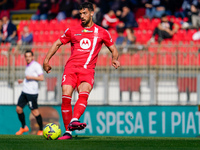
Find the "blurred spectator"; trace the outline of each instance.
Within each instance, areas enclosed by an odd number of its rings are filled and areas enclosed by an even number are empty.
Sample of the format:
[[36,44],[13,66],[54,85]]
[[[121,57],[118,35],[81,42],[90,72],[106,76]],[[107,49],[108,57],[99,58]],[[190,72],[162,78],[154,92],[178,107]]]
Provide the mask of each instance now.
[[124,27],[126,31],[127,35],[129,41],[134,41],[132,32],[132,28],[134,27],[138,27],[138,25],[136,21],[132,12],[129,7],[125,5],[125,6],[122,7],[122,13],[119,9],[116,14],[119,18],[120,20],[120,21],[124,22]]
[[27,50],[27,47],[32,45],[33,41],[33,34],[29,32],[29,27],[28,26],[24,26],[23,29],[22,33],[21,34],[21,38],[17,43],[17,45],[15,49],[15,53],[18,53],[19,49],[22,53],[24,50]]
[[17,38],[17,33],[16,26],[12,23],[11,22],[8,18],[9,17],[5,16],[2,18],[3,24],[3,26],[1,30],[2,36],[1,38],[0,36],[0,43],[3,42],[8,42],[14,44],[16,44]]
[[50,1],[48,0],[42,0],[39,6],[38,7],[37,13],[33,15],[32,15],[31,19],[34,20],[46,20],[47,19],[47,15],[50,9]]
[[194,41],[199,40],[200,40],[200,31],[198,31],[194,33],[192,37],[192,38]]
[[177,17],[184,17],[181,15],[182,11],[182,7],[181,9],[183,1],[184,0],[177,0],[179,1],[171,0],[164,0],[165,12],[165,14],[170,15],[175,15]]
[[74,5],[72,0],[60,0],[59,3],[59,12],[56,18],[60,21],[68,17],[71,17],[73,9],[74,9]]
[[150,39],[148,43],[155,42],[155,36],[158,35],[158,41],[159,43],[162,42],[163,39],[172,38],[174,34],[178,31],[179,27],[178,25],[174,23],[169,21],[167,16],[164,13],[161,18],[161,23],[159,23],[158,27],[156,27],[153,33],[153,35],[151,39]]
[[94,9],[93,20],[94,23],[100,26],[101,26],[101,23],[103,18],[100,8],[96,6],[95,2],[93,5]]
[[184,0],[182,4],[182,11],[183,9],[181,16],[182,18],[186,17],[191,8],[191,5],[193,0]]
[[200,26],[200,4],[195,6],[195,5],[192,4],[191,6],[190,17],[192,19],[188,19],[191,20],[192,26],[194,28],[199,28]]
[[79,10],[79,5],[83,2],[80,0],[74,0],[73,4],[73,8],[74,8],[72,12],[72,18],[75,18],[80,19]]
[[51,5],[50,3],[51,7],[50,5],[50,11],[49,9],[47,19],[50,20],[56,18],[57,15],[59,11],[59,7],[58,0],[51,0]]
[[3,34],[2,34],[1,30],[2,32],[3,26],[3,22],[0,18],[0,39],[1,39]]
[[127,41],[126,37],[124,35],[124,24],[125,23],[121,22],[117,25],[117,29],[118,37],[116,39],[115,44],[118,45],[122,45],[122,46],[126,45]]
[[125,6],[129,6],[127,7],[132,8],[136,5],[137,5],[138,1],[137,3],[137,0],[115,0],[111,3],[110,8],[110,9],[114,10],[116,12],[118,10],[123,10],[121,9]]
[[122,11],[118,10],[116,13],[116,14],[120,21],[121,21],[125,23],[125,28],[139,27],[138,26],[138,25],[134,17],[134,14],[133,13],[128,6],[127,7],[126,5],[122,7]]
[[159,18],[165,13],[164,0],[148,0],[146,4],[145,3],[146,11],[146,16],[151,19],[155,17],[158,18]]
[[14,6],[13,0],[1,0],[0,3],[0,10],[7,10],[13,8]]
[[187,10],[187,14],[184,14],[187,16],[188,20],[187,22],[183,22],[182,24],[182,28],[184,29],[193,28],[199,28],[200,26],[200,4],[200,0],[199,1],[199,2],[194,2],[193,0],[193,2],[190,6],[190,10]]
[[[141,8],[145,7],[145,3],[146,4],[148,0],[136,0],[137,2],[137,7],[139,8],[143,7]],[[132,1],[133,0],[131,0],[131,1]]]
[[107,29],[110,28],[115,28],[117,24],[119,19],[117,18],[114,11],[112,10],[111,9],[108,13],[103,16],[102,25],[103,27]]
[[102,13],[102,14],[106,14],[111,8],[110,6],[112,6],[113,0],[91,0],[93,1],[89,0],[94,3],[95,3],[97,7],[99,7]]
[[133,44],[135,44],[136,38],[133,33],[133,29],[131,27],[131,31],[130,29],[132,37],[130,41],[129,39],[131,38],[126,37],[124,34],[124,24],[125,23],[121,22],[117,25],[117,30],[118,36],[115,43],[117,45],[122,46],[122,49],[119,48],[119,51],[123,51],[121,52],[126,53],[128,51],[128,47],[126,46],[129,46]]

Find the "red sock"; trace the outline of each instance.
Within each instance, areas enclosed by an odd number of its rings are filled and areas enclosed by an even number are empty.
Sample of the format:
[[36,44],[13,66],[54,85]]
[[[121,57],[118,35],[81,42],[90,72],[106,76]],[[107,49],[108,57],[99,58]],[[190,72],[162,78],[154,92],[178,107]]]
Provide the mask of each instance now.
[[84,112],[86,108],[87,104],[87,101],[89,94],[88,92],[80,92],[79,94],[79,98],[76,103],[73,110],[73,117],[71,118],[75,118],[79,119]]
[[62,103],[61,107],[62,115],[63,120],[66,131],[68,131],[67,126],[68,128],[68,125],[70,122],[72,118],[72,111],[71,100],[71,96],[66,95],[62,95]]

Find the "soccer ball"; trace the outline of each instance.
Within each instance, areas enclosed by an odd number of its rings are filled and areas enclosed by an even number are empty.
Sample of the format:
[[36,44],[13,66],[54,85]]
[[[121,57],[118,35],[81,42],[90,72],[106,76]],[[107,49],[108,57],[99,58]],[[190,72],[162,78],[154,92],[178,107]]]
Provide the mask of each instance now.
[[48,140],[56,140],[61,134],[61,130],[57,124],[53,123],[49,123],[44,127],[43,132],[43,136]]

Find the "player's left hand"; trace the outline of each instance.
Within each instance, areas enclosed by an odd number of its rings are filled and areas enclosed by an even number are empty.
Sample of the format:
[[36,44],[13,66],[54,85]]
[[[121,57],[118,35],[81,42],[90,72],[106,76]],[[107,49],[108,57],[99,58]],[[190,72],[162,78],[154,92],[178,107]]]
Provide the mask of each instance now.
[[117,60],[112,60],[112,66],[116,67],[115,68],[116,70],[119,66],[120,68],[120,62]]

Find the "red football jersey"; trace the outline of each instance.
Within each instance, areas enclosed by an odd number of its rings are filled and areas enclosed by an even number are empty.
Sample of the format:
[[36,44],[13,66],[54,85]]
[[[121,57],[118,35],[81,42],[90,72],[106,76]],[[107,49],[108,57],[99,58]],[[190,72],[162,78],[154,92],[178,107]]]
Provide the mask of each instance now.
[[69,42],[71,43],[71,55],[67,62],[65,67],[71,68],[72,67],[83,67],[86,69],[94,69],[97,61],[98,54],[101,49],[103,43],[108,47],[114,44],[111,37],[109,32],[101,27],[95,24],[92,27],[88,28],[86,28],[81,25],[76,26],[72,27],[66,29],[65,33],[60,37],[61,43],[65,44]]

